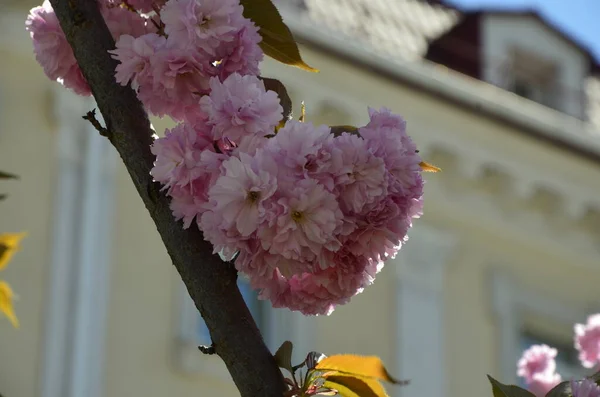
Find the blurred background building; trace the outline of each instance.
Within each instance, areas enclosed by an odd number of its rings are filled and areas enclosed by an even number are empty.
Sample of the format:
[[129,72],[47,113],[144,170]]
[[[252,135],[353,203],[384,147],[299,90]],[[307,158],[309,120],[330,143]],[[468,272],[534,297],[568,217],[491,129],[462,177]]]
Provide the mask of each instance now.
[[[328,317],[308,318],[258,302],[243,281],[240,285],[271,349],[288,338],[295,342],[298,362],[310,350],[379,355],[400,378],[412,380],[408,387],[388,390],[392,396],[480,397],[491,394],[485,375],[490,373],[503,382],[516,382],[516,362],[522,350],[533,343],[547,343],[559,348],[558,368],[565,378],[582,373],[573,348],[573,324],[600,310],[600,130],[599,62],[588,49],[533,11],[484,10],[464,12],[436,1],[396,0],[279,0],[281,12],[300,43],[304,59],[321,72],[316,75],[265,60],[262,74],[283,80],[296,104],[306,101],[308,120],[316,123],[365,125],[368,107],[387,106],[404,116],[424,158],[443,168],[443,173],[427,175],[425,214],[410,233],[410,242],[395,260],[389,262],[373,286]],[[78,98],[46,79],[33,57],[31,43],[24,29],[25,14],[36,1],[0,2],[0,169],[21,175],[21,181],[2,183],[10,197],[0,205],[0,232],[28,231],[22,250],[3,274],[20,296],[16,306],[22,328],[14,331],[7,321],[0,321],[0,392],[6,397],[236,396],[236,390],[219,358],[200,355],[196,345],[209,342],[206,329],[186,294],[149,217],[114,149],[79,117],[95,106],[92,101]],[[153,120],[158,132],[173,124],[166,120]]]

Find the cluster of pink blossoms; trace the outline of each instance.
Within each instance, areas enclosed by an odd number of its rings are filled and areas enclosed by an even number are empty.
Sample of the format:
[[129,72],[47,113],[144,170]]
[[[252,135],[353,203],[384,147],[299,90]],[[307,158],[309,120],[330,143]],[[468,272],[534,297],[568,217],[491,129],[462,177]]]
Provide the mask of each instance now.
[[[99,0],[99,6],[106,22],[116,42],[116,49],[110,52],[119,63],[116,69],[116,81],[123,85],[131,85],[149,112],[161,117],[167,115],[175,119],[190,121],[199,117],[198,99],[209,92],[209,80],[215,76],[222,80],[233,73],[257,75],[259,71],[258,66],[263,57],[263,53],[258,44],[262,40],[253,22],[242,16],[243,9],[238,0],[130,0],[126,2],[117,0]],[[49,1],[45,0],[42,6],[32,9],[27,19],[26,26],[33,40],[36,57],[50,79],[59,81],[66,87],[81,95],[91,95],[90,89],[81,72]]]
[[205,117],[180,124],[154,143],[152,150],[157,157],[152,174],[167,190],[172,199],[172,213],[188,227],[195,221],[218,253],[235,261],[236,268],[248,277],[253,287],[261,291],[261,298],[270,299],[275,307],[285,307],[308,314],[328,314],[372,283],[383,265],[383,261],[394,256],[404,241],[413,219],[421,215],[423,184],[416,147],[406,133],[404,120],[385,109],[369,112],[371,122],[358,130],[360,136],[348,132],[334,137],[328,127],[290,120],[272,137],[282,117],[282,108],[275,92],[266,90],[258,77],[233,74],[222,82],[216,77],[210,81],[210,94],[202,98],[200,105]]
[[[556,362],[557,350],[546,345],[534,345],[525,351],[518,363],[518,376],[522,377],[530,390],[538,397],[542,397],[553,388],[561,382],[561,376],[556,371]],[[600,313],[588,317],[586,324],[578,324],[574,325],[575,337],[574,344],[579,353],[579,360],[584,368],[591,368],[600,369]],[[571,382],[575,397],[600,397],[600,388],[591,381],[585,380],[581,382]]]
[[[266,90],[258,66],[263,57],[258,29],[243,13],[239,0],[99,0],[99,7],[116,42],[116,48],[109,53],[119,62],[114,75],[118,83],[131,86],[149,111],[158,116],[167,115],[182,122],[153,143],[152,151],[157,157],[151,173],[170,195],[173,214],[187,228],[195,222],[218,254],[235,261],[236,268],[247,277],[263,299],[270,299],[274,307],[285,307],[311,315],[328,314],[372,283],[386,259],[393,258],[404,242],[413,219],[421,215],[423,187],[419,157],[415,146],[406,133],[404,121],[386,109],[369,111],[370,122],[356,132],[333,135],[329,127],[289,120],[277,131],[284,117],[277,92]],[[90,91],[48,0],[32,10],[27,21],[37,59],[48,76],[81,95],[89,95]]]

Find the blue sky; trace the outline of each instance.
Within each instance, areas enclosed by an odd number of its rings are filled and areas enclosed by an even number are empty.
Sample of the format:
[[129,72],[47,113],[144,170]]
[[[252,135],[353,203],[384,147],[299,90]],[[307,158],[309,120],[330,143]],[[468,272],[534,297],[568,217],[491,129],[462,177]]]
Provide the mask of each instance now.
[[596,56],[600,60],[600,0],[447,0],[447,3],[458,6],[460,8],[469,9],[486,7],[498,9],[536,9],[546,18],[583,44],[587,46]]

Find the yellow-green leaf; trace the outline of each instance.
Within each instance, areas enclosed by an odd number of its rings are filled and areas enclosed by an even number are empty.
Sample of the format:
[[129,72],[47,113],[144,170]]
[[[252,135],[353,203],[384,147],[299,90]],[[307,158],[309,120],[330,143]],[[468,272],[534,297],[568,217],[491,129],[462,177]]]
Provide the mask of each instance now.
[[440,172],[441,170],[442,169],[438,167],[429,163],[422,161],[419,165],[424,172]]
[[396,384],[402,384],[407,382],[394,379],[388,372],[379,358],[375,356],[341,355],[327,356],[317,364],[315,368],[320,371],[337,371],[345,375],[353,375],[361,377],[373,378],[387,381]]
[[4,281],[0,280],[0,313],[4,314],[9,320],[15,328],[19,328],[19,322],[14,312],[13,305],[13,300],[14,294],[10,286]]
[[275,354],[274,357],[276,361],[278,366],[287,370],[291,373],[293,372],[291,360],[292,356],[293,348],[293,344],[289,341],[285,341],[279,348]]
[[376,379],[363,378],[341,375],[328,376],[323,384],[323,388],[332,389],[337,390],[339,395],[345,397],[389,397],[382,385]]
[[243,13],[245,17],[252,20],[258,27],[262,40],[259,44],[264,53],[268,56],[278,61],[288,65],[295,66],[310,72],[318,72],[318,70],[311,67],[302,60],[297,44],[290,30],[284,22],[278,10],[271,0],[240,0],[244,9]]
[[19,244],[22,239],[27,233],[6,233],[4,234],[0,234],[0,270],[4,269],[14,254],[19,248]]

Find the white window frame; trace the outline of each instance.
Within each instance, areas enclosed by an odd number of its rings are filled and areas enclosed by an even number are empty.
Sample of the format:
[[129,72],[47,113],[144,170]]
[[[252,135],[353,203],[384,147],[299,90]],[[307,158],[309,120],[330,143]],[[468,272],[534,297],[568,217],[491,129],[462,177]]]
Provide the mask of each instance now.
[[[54,90],[55,115],[57,122],[57,177],[54,194],[53,226],[50,232],[53,239],[49,271],[49,281],[45,312],[45,331],[40,373],[39,395],[43,397],[103,397],[108,304],[110,293],[111,235],[117,158],[116,153],[107,139],[101,136],[82,116],[88,111],[96,107],[94,100],[77,96],[57,84]],[[100,113],[97,118],[102,122]]]
[[445,288],[447,267],[459,242],[458,237],[454,234],[423,223],[417,223],[409,232],[409,241],[400,251],[393,264],[397,270],[397,340],[396,357],[398,372],[405,379],[410,380],[410,384],[401,388],[397,388],[396,396],[428,396],[445,397],[447,393],[445,314]]
[[577,323],[585,322],[588,314],[593,312],[590,308],[574,305],[532,290],[521,285],[508,272],[493,268],[491,272],[491,302],[498,334],[497,357],[500,373],[496,376],[504,383],[518,384],[519,380],[516,374],[517,368],[517,362],[522,353],[520,343],[522,332],[526,325],[526,313],[535,313],[555,323],[571,328]]

